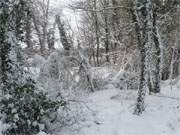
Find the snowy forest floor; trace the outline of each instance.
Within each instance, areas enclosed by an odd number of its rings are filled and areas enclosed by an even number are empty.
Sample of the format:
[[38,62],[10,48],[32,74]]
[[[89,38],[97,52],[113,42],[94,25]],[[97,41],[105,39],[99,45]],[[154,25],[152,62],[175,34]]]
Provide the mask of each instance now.
[[[84,119],[77,123],[76,128],[72,127],[72,126],[61,129],[57,133],[51,135],[180,135],[180,83],[178,83],[171,88],[168,82],[164,82],[162,86],[161,93],[156,95],[146,95],[146,110],[141,116],[133,115],[133,111],[135,106],[137,94],[137,90],[122,90],[110,88],[106,90],[97,91],[88,95],[88,98],[85,99],[86,107],[88,108],[85,114],[81,114]],[[0,122],[0,133],[4,126]],[[45,135],[47,134],[41,133],[38,135]]]
[[92,112],[91,116],[89,112],[87,115],[88,120],[82,122],[82,127],[76,134],[73,130],[72,134],[68,129],[66,129],[56,135],[117,135],[180,135],[180,92],[177,87],[172,89],[169,85],[163,85],[161,94],[155,95],[150,95],[146,96],[146,111],[140,116],[133,115],[133,110],[135,105],[136,99],[136,95],[137,95],[136,91],[130,90],[126,90],[122,91],[122,90],[113,89],[98,91],[90,95],[88,99],[89,103],[88,104]]

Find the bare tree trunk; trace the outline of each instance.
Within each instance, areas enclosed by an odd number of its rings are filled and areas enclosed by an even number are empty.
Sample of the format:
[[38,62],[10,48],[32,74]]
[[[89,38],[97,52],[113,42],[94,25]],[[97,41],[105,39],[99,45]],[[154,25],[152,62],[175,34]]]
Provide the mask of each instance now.
[[147,84],[149,91],[149,93],[150,95],[153,90],[153,88],[152,83],[153,85],[151,77],[150,69],[148,69],[148,75]]
[[[118,40],[117,31],[119,23],[118,12],[117,8],[115,8],[113,9],[113,13],[112,20],[113,18],[112,22],[113,32],[113,37],[115,41],[114,42],[113,50],[116,51],[117,51],[117,49],[118,43],[116,43],[120,40]],[[115,0],[112,0],[112,4],[114,8],[115,7],[118,5],[118,2]],[[115,52],[114,58],[114,62],[115,64],[117,59],[117,55]]]
[[160,91],[160,76],[161,59],[160,55],[161,55],[160,49],[160,45],[158,33],[157,26],[157,13],[155,5],[156,4],[151,1],[152,0],[148,0],[148,26],[150,28],[148,33],[149,41],[149,48],[150,53],[147,55],[151,55],[148,57],[150,57],[149,62],[152,66],[151,69],[152,67],[151,71],[149,71],[151,78],[152,76],[152,81],[151,81],[147,83],[152,83],[151,86],[153,87],[149,88],[150,92],[151,94],[151,92],[155,93],[159,93]]
[[172,91],[172,84],[173,74],[174,68],[174,64],[176,60],[175,61],[176,57],[175,52],[175,48],[173,46],[172,50],[172,54],[170,66],[170,73],[169,77],[171,88]]
[[43,43],[45,43],[42,38],[42,34],[40,30],[40,26],[38,25],[38,21],[35,15],[34,14],[33,12],[33,21],[36,32],[36,34],[37,34],[40,46],[40,48],[42,54],[45,49],[45,44]]
[[32,18],[31,11],[27,11],[26,25],[26,29],[25,38],[28,50],[29,49],[33,49],[33,45],[31,40],[32,38],[31,33],[32,35],[32,29],[31,22]]
[[140,114],[145,110],[145,105],[144,101],[146,92],[146,63],[145,65],[146,60],[146,56],[145,52],[146,54],[145,50],[146,51],[144,47],[143,46],[145,45],[143,45],[140,51],[141,55],[141,64],[140,68],[141,67],[140,82],[138,93],[137,103],[136,106],[134,113],[135,114],[139,115]]
[[49,9],[49,0],[47,0],[47,3],[45,3],[45,0],[43,0],[44,7],[43,10],[43,21],[42,25],[43,23],[42,27],[42,31],[43,29],[42,34],[42,43],[41,52],[43,53],[46,47],[47,39],[47,33],[48,35],[47,29],[48,23]]
[[96,42],[97,52],[96,52],[97,66],[101,65],[100,64],[99,60],[100,52],[99,53],[100,48],[99,43],[100,45],[99,40],[99,36],[98,32],[99,28],[98,20],[97,11],[97,0],[94,0],[94,8],[95,12],[94,13],[95,24],[95,28]]
[[54,29],[49,29],[47,36],[47,42],[49,51],[51,51],[55,49],[54,45],[55,43],[55,33]]
[[[130,11],[132,12],[133,21],[135,22],[135,29],[137,36],[140,51],[141,63],[140,67],[141,69],[140,78],[140,82],[139,86],[137,102],[136,107],[134,111],[134,114],[138,115],[142,113],[145,109],[145,105],[144,101],[146,92],[146,54],[147,50],[146,49],[146,45],[148,41],[147,26],[147,14],[148,16],[147,9],[147,1],[145,2],[142,1],[144,0],[136,0],[135,5],[135,7],[134,11]],[[138,9],[139,6],[141,6],[141,9]]]
[[160,79],[161,81],[160,74],[160,68],[161,64],[160,49],[161,51],[160,46],[158,34],[157,27],[157,14],[155,9],[154,8],[154,7],[152,7],[153,9],[152,10],[153,14],[152,12],[153,16],[153,28],[152,33],[153,31],[153,36],[155,48],[155,53],[154,51],[155,55],[155,59],[154,57],[155,62],[154,64],[155,68],[155,72],[154,73],[155,77],[154,80],[155,78],[154,83],[154,88],[153,92],[155,93],[159,93],[160,91]]
[[[47,30],[48,24],[49,8],[49,0],[45,1],[46,0],[43,0],[42,3],[39,3],[36,5],[33,6],[40,6],[38,7],[42,8],[42,17],[41,14],[38,10],[34,9],[37,7],[33,7],[32,9],[32,13],[33,21],[37,36],[38,36],[38,40],[39,40],[41,55],[42,53],[44,56],[44,52],[46,48],[47,38]],[[42,5],[37,5],[40,4]]]
[[109,53],[108,55],[109,51],[109,33],[108,18],[108,10],[106,9],[105,8],[107,8],[109,5],[109,0],[104,0],[104,8],[105,10],[104,11],[105,27],[105,41],[106,55],[106,61],[109,62],[110,62],[109,57]]
[[56,22],[58,26],[60,38],[63,48],[67,51],[70,51],[71,47],[71,45],[68,40],[66,32],[64,26],[64,24],[62,23],[59,15],[56,15]]

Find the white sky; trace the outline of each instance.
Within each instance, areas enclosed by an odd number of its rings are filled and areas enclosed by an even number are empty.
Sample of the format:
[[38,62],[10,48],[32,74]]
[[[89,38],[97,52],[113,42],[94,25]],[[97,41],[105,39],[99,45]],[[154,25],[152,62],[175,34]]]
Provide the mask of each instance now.
[[68,5],[75,1],[79,1],[77,0],[50,0],[50,5],[54,8],[60,11],[62,10],[63,15],[65,18],[66,20],[67,18],[70,23],[72,27],[72,28],[76,29],[78,18],[79,20],[79,15],[73,11],[68,8]]
[[[54,11],[58,13],[59,11],[61,15],[61,12],[65,21],[68,20],[68,23],[70,23],[71,27],[74,31],[75,32],[77,32],[77,25],[78,21],[80,18],[78,14],[79,13],[76,13],[72,10],[67,7],[69,7],[69,3],[70,4],[74,1],[79,1],[77,0],[50,0],[50,6],[54,9],[56,10]],[[58,41],[55,45],[56,48],[60,48],[58,47],[62,48],[60,41]],[[59,34],[57,31],[56,34],[57,38],[59,35]],[[76,36],[75,34],[74,36]]]

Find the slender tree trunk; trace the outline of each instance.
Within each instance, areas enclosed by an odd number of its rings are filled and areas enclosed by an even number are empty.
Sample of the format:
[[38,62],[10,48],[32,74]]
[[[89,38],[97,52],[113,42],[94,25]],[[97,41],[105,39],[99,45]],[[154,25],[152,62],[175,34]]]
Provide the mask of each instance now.
[[136,107],[134,113],[135,114],[139,115],[140,114],[145,110],[145,105],[144,101],[147,87],[146,86],[146,63],[145,65],[146,59],[146,54],[145,50],[146,51],[144,47],[142,47],[140,51],[141,55],[141,64],[140,69],[141,67],[140,80],[140,84],[139,86],[138,95]]
[[151,77],[150,69],[148,69],[148,75],[147,84],[149,91],[149,93],[150,95],[153,90],[153,88],[152,83],[153,85]]
[[27,11],[26,25],[26,29],[25,38],[28,50],[29,49],[33,49],[33,45],[31,40],[32,38],[31,33],[32,35],[32,29],[31,22],[32,20],[31,11]]
[[105,10],[104,11],[105,27],[105,41],[106,55],[106,61],[109,62],[110,62],[109,57],[109,53],[108,55],[109,51],[109,32],[108,17],[108,10],[106,9],[105,8],[107,8],[109,5],[109,0],[104,0],[104,8]]
[[160,46],[158,34],[157,27],[157,13],[155,9],[154,8],[152,9],[153,15],[153,28],[152,33],[153,31],[153,36],[155,48],[155,52],[153,53],[155,53],[154,57],[155,55],[154,61],[155,59],[154,67],[155,65],[155,69],[154,76],[155,74],[154,83],[154,88],[153,92],[155,93],[159,93],[160,91],[160,79],[161,81],[160,76],[160,71],[161,61],[160,52],[161,54],[160,49],[161,51]]
[[43,43],[45,43],[42,37],[42,34],[40,30],[40,26],[38,24],[38,20],[33,12],[33,21],[36,32],[36,34],[37,34],[40,46],[40,50],[42,54],[43,53],[45,49],[45,44]]
[[[113,37],[115,41],[114,42],[113,50],[116,51],[117,51],[118,43],[119,42],[117,34],[117,29],[120,29],[118,27],[119,23],[118,12],[117,8],[115,8],[113,9],[113,13],[112,20],[113,18],[112,23],[113,27],[112,25],[113,29]],[[116,7],[118,4],[119,3],[115,0],[112,0],[112,3],[113,7]],[[117,55],[115,52],[114,59],[114,63],[115,65],[117,59]]]
[[41,50],[42,54],[43,54],[46,47],[47,39],[48,30],[47,32],[48,23],[49,9],[49,0],[47,0],[47,3],[45,3],[45,0],[43,0],[44,7],[43,10],[43,20],[42,25],[43,23],[42,28],[42,45]]
[[[147,25],[147,18],[148,14],[147,9],[147,1],[145,0],[146,1],[141,0],[137,0],[135,3],[135,8],[133,12],[132,10],[133,15],[132,13],[133,20],[135,23],[135,29],[137,36],[140,51],[141,63],[140,67],[141,69],[140,78],[140,82],[139,86],[137,102],[134,112],[134,114],[138,115],[142,113],[145,109],[145,103],[144,103],[146,91],[147,86],[146,85],[146,55],[147,49],[146,51],[146,46],[148,42]],[[140,5],[141,7],[141,9],[137,9],[139,8]]]
[[95,9],[94,14],[95,24],[95,28],[96,42],[96,52],[97,66],[101,65],[100,64],[99,60],[100,52],[99,53],[100,48],[99,43],[100,45],[99,40],[99,33],[98,35],[99,31],[98,17],[97,12],[97,0],[94,0],[94,11]]
[[67,34],[65,30],[64,25],[61,20],[59,15],[56,15],[56,21],[58,26],[60,38],[62,45],[65,50],[69,52],[71,48],[71,45],[69,41],[68,42]]
[[157,13],[155,5],[152,1],[153,0],[148,0],[148,22],[149,32],[148,30],[149,47],[151,49],[147,49],[149,50],[148,56],[149,54],[149,63],[151,64],[151,68],[153,69],[149,69],[150,75],[152,77],[152,81],[151,81],[147,83],[152,83],[151,86],[153,87],[149,88],[150,92],[151,94],[151,92],[155,93],[159,93],[160,91],[160,73],[161,59],[160,55],[161,55],[160,49],[160,45],[158,33],[157,26]]

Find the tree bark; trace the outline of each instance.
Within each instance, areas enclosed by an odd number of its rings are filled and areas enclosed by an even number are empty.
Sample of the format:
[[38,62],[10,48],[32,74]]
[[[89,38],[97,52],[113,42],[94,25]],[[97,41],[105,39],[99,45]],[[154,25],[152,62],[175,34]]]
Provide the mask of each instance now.
[[[147,1],[139,0],[135,2],[135,7],[134,11],[131,11],[132,13],[133,20],[135,24],[135,29],[137,36],[140,52],[141,62],[140,69],[141,67],[140,78],[140,82],[139,86],[137,102],[134,112],[134,114],[138,115],[142,113],[145,109],[145,103],[144,103],[146,91],[147,86],[146,85],[146,55],[147,49],[146,51],[146,46],[148,42],[147,25],[147,18],[148,14],[147,9]],[[138,9],[140,5],[141,7],[142,8]]]
[[95,12],[94,13],[95,25],[95,29],[96,43],[96,54],[97,66],[101,65],[100,64],[99,60],[100,52],[99,51],[100,49],[99,36],[98,32],[99,30],[98,18],[97,13],[97,0],[94,0],[94,8]]

